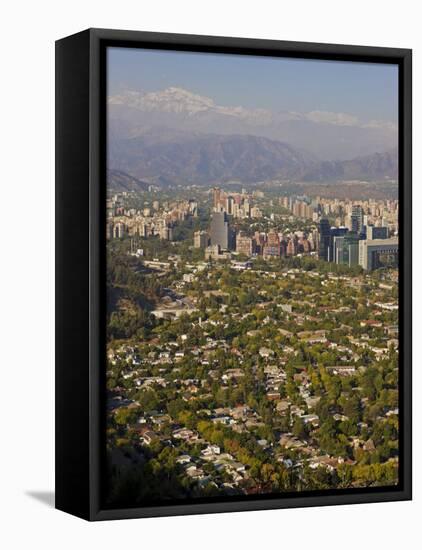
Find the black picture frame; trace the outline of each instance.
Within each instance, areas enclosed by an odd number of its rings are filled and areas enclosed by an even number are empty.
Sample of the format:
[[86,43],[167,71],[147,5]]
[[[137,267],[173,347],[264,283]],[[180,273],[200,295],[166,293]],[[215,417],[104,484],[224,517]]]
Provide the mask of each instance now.
[[[411,189],[412,167],[412,52],[408,49],[340,45],[97,29],[89,29],[56,42],[56,508],[88,520],[101,520],[345,504],[408,500],[412,498],[412,402],[411,388],[412,280]],[[193,501],[137,508],[107,509],[102,505],[105,406],[104,402],[105,370],[102,366],[105,353],[105,158],[106,151],[105,126],[105,53],[107,46],[117,46],[231,54],[382,63],[398,64],[399,70],[399,214],[400,223],[399,280],[400,430],[399,483],[397,487],[353,489],[280,495],[270,495],[202,502]]]

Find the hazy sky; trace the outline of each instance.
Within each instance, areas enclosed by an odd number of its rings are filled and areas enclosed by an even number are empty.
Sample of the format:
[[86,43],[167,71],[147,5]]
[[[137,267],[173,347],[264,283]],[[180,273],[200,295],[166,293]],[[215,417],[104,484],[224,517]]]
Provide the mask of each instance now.
[[327,61],[304,60],[233,55],[194,53],[126,48],[108,48],[108,93],[113,94],[125,89],[155,91],[171,86],[181,87],[198,94],[210,97],[219,105],[270,109],[274,111],[292,111],[307,112],[317,110],[347,113],[356,116],[364,121],[376,119],[397,122],[398,86],[398,69],[396,65]]

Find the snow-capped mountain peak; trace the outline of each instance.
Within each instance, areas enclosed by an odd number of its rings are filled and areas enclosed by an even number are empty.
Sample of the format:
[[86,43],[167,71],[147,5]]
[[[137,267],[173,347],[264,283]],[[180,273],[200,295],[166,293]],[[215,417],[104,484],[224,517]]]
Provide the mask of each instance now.
[[195,94],[182,88],[174,87],[170,87],[160,91],[149,92],[135,91],[126,91],[120,94],[109,97],[109,104],[116,105],[123,105],[134,108],[141,111],[158,111],[172,113],[178,113],[195,114],[199,112],[206,111],[215,107],[214,103],[212,99]]
[[128,90],[116,95],[111,96],[108,101],[110,105],[122,105],[146,112],[158,111],[162,112],[183,114],[193,116],[198,114],[207,113],[217,114],[241,118],[267,118],[271,113],[264,109],[258,109],[250,110],[240,106],[225,106],[217,105],[211,98],[194,93],[182,88],[172,86],[163,90],[151,92],[135,91]]
[[155,91],[126,90],[108,97],[110,120],[113,120],[113,135],[132,137],[143,134],[151,128],[172,128],[178,131],[221,134],[257,135],[286,142],[326,159],[349,159],[369,153],[388,150],[397,144],[397,128],[394,121],[370,120],[361,120],[353,114],[340,112],[331,112],[318,109],[307,112],[301,112],[290,110],[274,110],[231,105],[223,105],[208,96],[198,94],[179,86],[171,86],[164,89]]

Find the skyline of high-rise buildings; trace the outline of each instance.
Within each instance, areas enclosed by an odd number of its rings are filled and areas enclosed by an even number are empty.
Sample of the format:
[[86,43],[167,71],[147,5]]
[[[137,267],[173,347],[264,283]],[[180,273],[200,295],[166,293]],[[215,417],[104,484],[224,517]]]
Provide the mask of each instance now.
[[[232,254],[248,257],[261,256],[265,259],[311,254],[315,255],[321,260],[354,267],[360,264],[366,271],[383,266],[398,266],[398,201],[369,199],[361,202],[317,197],[297,196],[280,197],[276,200],[265,198],[265,194],[258,189],[249,194],[244,188],[241,192],[229,192],[216,187],[211,190],[212,198],[208,227],[193,232],[193,248],[205,249],[205,257],[221,260],[230,258]],[[116,198],[110,199],[107,233],[107,239],[123,239],[126,235],[143,237],[157,236],[161,239],[173,241],[176,224],[197,218],[199,207],[198,201],[193,199],[171,202],[155,200],[140,209],[124,209]],[[306,231],[288,230],[288,224],[300,219],[307,227]],[[267,225],[267,229],[251,231],[245,223],[250,218],[250,228],[259,220]],[[273,210],[278,205],[283,209],[276,215]],[[261,212],[264,204],[267,208],[266,213]],[[254,210],[258,217],[254,218]]]

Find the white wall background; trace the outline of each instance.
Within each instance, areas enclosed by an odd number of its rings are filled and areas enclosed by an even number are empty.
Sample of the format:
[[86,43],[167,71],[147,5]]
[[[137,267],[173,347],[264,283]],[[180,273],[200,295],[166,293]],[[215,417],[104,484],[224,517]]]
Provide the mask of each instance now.
[[[168,0],[140,2],[126,0],[20,1],[2,4],[2,19],[0,58],[0,118],[2,157],[0,167],[1,248],[0,293],[1,358],[0,501],[1,513],[0,545],[8,550],[17,548],[70,549],[94,546],[99,549],[144,548],[252,549],[270,547],[326,549],[339,547],[343,550],[374,547],[382,549],[417,548],[420,541],[421,493],[421,409],[418,397],[421,385],[419,339],[422,299],[420,285],[415,287],[414,429],[415,500],[410,502],[139,520],[90,524],[57,511],[47,505],[54,487],[54,168],[54,40],[89,27],[112,28],[401,47],[414,48],[414,203],[422,204],[421,164],[419,154],[421,143],[417,133],[420,125],[422,85],[421,68],[422,43],[417,1],[365,0],[308,0],[284,2],[280,0],[195,0]],[[416,285],[422,264],[418,250],[414,262]]]

